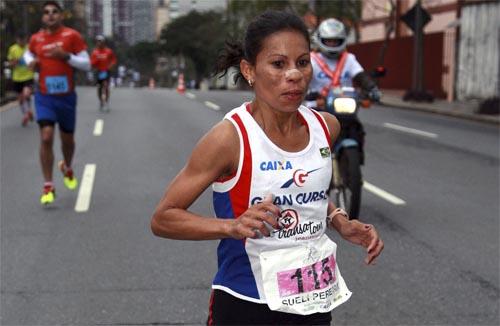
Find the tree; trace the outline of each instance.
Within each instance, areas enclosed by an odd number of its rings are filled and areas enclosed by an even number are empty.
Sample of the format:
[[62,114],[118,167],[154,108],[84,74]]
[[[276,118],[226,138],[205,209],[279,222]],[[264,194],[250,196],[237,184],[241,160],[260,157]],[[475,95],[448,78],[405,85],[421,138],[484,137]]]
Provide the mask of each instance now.
[[135,67],[133,68],[138,71],[144,76],[152,76],[154,72],[157,54],[158,54],[159,47],[158,43],[154,42],[148,42],[144,41],[136,44],[128,48],[126,52],[126,56],[125,61],[127,66]]
[[311,12],[311,3],[315,1],[293,0],[276,0],[272,1],[266,0],[248,0],[244,1],[238,0],[230,0],[228,3],[227,12],[228,22],[231,26],[231,30],[239,35],[243,35],[246,27],[254,17],[255,17],[266,10],[286,10],[295,13],[300,16],[304,16],[307,12]]
[[260,0],[250,0],[246,1],[236,0],[231,0],[228,4],[227,12],[229,24],[231,25],[231,29],[241,35],[248,24],[255,16],[268,9],[281,10],[288,10],[302,16],[309,12],[316,16],[318,23],[327,18],[333,17],[341,20],[349,27],[355,28],[356,36],[358,39],[357,25],[361,18],[361,10],[362,2],[358,0],[312,0],[308,1],[294,0],[278,0],[274,1]]
[[214,11],[209,11],[201,13],[196,11],[192,11],[187,14],[178,18],[164,28],[161,33],[160,39],[163,51],[167,54],[177,56],[180,58],[186,57],[190,59],[193,63],[196,75],[196,81],[199,82],[202,78],[207,77],[211,74],[220,50],[224,47],[224,43],[228,35],[228,28],[223,13]]
[[318,25],[323,20],[329,18],[335,18],[341,21],[346,25],[348,29],[354,29],[356,43],[359,38],[358,25],[361,19],[362,1],[356,0],[340,0],[336,1],[320,0],[315,0],[312,4],[311,9],[317,18]]

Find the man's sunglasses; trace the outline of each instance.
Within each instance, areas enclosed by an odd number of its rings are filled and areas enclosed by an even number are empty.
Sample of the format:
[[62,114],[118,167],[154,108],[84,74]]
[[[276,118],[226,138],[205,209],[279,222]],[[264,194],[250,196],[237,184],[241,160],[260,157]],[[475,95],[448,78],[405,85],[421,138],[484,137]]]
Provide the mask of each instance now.
[[60,11],[56,9],[57,10],[44,10],[44,12],[43,12],[45,15],[58,14]]

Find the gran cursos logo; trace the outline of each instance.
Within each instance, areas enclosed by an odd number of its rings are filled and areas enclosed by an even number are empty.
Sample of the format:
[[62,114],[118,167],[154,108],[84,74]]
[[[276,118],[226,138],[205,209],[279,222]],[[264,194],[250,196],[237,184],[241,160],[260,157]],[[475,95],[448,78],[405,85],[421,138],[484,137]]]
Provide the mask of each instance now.
[[302,169],[297,169],[299,170],[294,171],[293,176],[290,180],[286,181],[281,187],[282,189],[286,188],[288,188],[293,184],[294,184],[298,187],[303,187],[309,174],[318,170],[322,168],[318,168],[310,171],[306,171]]

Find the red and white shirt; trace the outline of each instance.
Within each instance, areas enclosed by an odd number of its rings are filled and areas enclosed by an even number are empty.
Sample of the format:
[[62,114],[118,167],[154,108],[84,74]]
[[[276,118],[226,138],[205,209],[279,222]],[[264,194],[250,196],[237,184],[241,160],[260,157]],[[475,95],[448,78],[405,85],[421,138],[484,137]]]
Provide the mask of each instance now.
[[[313,295],[322,291],[334,294],[330,290],[334,282],[342,279],[335,262],[335,247],[325,234],[327,212],[329,199],[328,190],[332,174],[329,132],[325,121],[319,113],[304,106],[299,107],[297,114],[309,130],[309,142],[305,148],[297,152],[288,152],[279,147],[270,140],[251,115],[249,103],[246,103],[226,114],[225,118],[231,122],[237,130],[240,141],[240,158],[236,175],[226,180],[219,180],[213,184],[213,200],[216,217],[227,219],[237,219],[251,206],[260,202],[270,193],[274,196],[273,203],[279,207],[281,212],[278,222],[283,228],[271,231],[271,236],[254,239],[248,238],[244,240],[226,239],[221,240],[218,250],[218,271],[213,282],[212,288],[225,291],[241,299],[258,303],[267,303],[271,309],[303,314],[334,309],[332,305],[325,306],[319,303],[313,308],[309,309],[298,303],[299,297],[310,296],[313,304]],[[320,283],[315,283],[308,270],[313,270]],[[336,302],[347,300],[350,294],[347,289],[348,294]],[[291,265],[286,261],[285,256],[295,261]],[[296,274],[304,279],[297,283]],[[279,259],[272,259],[273,255],[278,255]],[[315,252],[310,258],[309,252]]]

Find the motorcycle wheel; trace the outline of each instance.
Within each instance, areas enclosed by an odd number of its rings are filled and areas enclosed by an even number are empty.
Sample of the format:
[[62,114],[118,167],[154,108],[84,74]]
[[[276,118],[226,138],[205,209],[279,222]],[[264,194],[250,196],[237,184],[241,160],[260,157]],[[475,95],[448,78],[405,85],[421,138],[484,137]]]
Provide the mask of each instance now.
[[345,210],[348,212],[350,219],[357,219],[359,216],[361,199],[362,181],[362,177],[360,165],[360,153],[358,148],[354,147],[344,149],[340,155],[339,162],[339,168],[343,186],[340,192],[340,201],[344,200],[345,206]]

